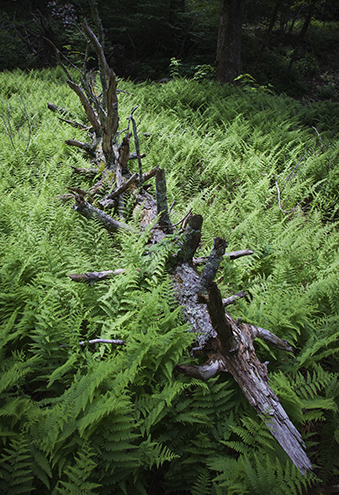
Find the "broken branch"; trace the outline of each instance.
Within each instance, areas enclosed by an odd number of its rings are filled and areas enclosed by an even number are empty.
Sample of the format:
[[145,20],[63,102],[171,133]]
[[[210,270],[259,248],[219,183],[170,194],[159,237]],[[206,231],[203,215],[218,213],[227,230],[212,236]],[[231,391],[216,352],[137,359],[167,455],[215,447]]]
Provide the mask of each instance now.
[[208,288],[214,279],[221,262],[227,246],[227,242],[223,238],[217,237],[214,241],[213,247],[202,274],[201,276],[200,283],[199,291],[198,292],[199,296],[207,296],[208,292]]
[[222,299],[222,302],[224,306],[226,306],[234,303],[237,299],[241,298],[246,297],[249,295],[243,291],[240,291],[240,292],[231,296],[227,298]]
[[95,146],[92,145],[88,143],[84,143],[73,139],[74,140],[65,140],[65,144],[79,148],[89,153],[93,153],[95,150]]
[[[239,258],[243,256],[252,255],[254,251],[247,249],[246,250],[242,250],[226,253],[225,252],[224,257],[228,257],[232,260]],[[207,256],[203,257],[194,258],[192,262],[196,265],[201,264],[207,263],[206,262],[208,258]]]
[[212,282],[208,287],[208,293],[207,306],[213,328],[217,333],[221,346],[224,351],[229,352],[234,351],[237,347],[234,342],[233,336],[232,327],[229,322],[226,318],[224,308],[222,301],[221,295],[216,283]]
[[113,277],[113,276],[121,274],[125,272],[125,269],[118,269],[113,271],[109,270],[98,272],[95,271],[93,272],[81,274],[71,274],[67,276],[73,281],[76,282],[88,282],[91,286],[95,282]]
[[177,254],[177,263],[187,262],[191,262],[195,252],[200,242],[201,234],[201,230],[203,221],[203,217],[200,215],[193,215],[189,219],[183,238],[181,247]]
[[89,202],[83,201],[78,197],[76,203],[72,208],[83,216],[88,219],[96,219],[100,225],[112,233],[116,233],[119,229],[124,230],[130,230],[130,227],[123,223],[117,221],[101,210],[92,206]]
[[[165,169],[159,169],[156,173],[156,193],[157,209],[157,213],[160,214],[159,223],[162,230],[167,233],[173,233],[173,228],[169,216],[168,212],[167,191],[165,176]],[[140,170],[139,172],[139,181],[140,179]]]
[[97,119],[93,109],[90,104],[85,95],[80,87],[72,81],[68,79],[67,83],[70,87],[78,96],[84,109],[87,116],[95,132],[97,137],[101,135],[102,133],[101,127],[100,124]]
[[102,66],[103,67],[107,77],[108,79],[110,76],[110,70],[111,70],[106,60],[103,49],[98,39],[89,26],[86,20],[82,23],[82,25],[83,31],[92,43],[93,46],[99,59]]
[[[78,342],[78,345],[92,344],[99,343],[103,343],[121,345],[125,345],[126,343],[127,342],[121,339],[101,339],[97,338],[99,339],[94,339],[87,341],[82,341]],[[60,345],[61,348],[66,347],[65,345]]]
[[293,352],[293,348],[292,347],[287,341],[280,338],[268,330],[252,325],[249,325],[250,329],[252,333],[252,338],[254,339],[257,337],[268,342],[269,343],[273,345],[279,349],[284,350],[289,352]]

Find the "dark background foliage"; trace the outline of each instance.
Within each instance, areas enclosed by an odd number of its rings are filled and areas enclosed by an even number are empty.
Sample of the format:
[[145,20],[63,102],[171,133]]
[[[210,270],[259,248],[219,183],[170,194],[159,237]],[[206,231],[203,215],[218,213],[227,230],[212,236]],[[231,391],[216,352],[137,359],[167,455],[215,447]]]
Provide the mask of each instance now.
[[[284,92],[294,97],[307,96],[318,99],[338,99],[339,91],[338,75],[339,69],[339,6],[335,0],[316,1],[312,0],[255,0],[246,3],[242,37],[242,57],[243,73],[250,73],[259,84],[271,84],[276,92]],[[194,0],[104,0],[98,0],[98,6],[105,30],[105,49],[108,60],[120,77],[129,77],[135,80],[156,80],[172,75],[171,60],[178,61],[176,75],[191,77],[198,73],[213,78],[213,68],[215,60],[219,18],[220,1]],[[0,70],[41,68],[56,65],[55,51],[47,40],[51,40],[72,63],[81,62],[86,43],[77,27],[82,18],[92,18],[88,0],[60,1],[28,1],[6,0],[1,3],[0,18],[0,40],[2,48],[0,55]],[[309,14],[312,19],[304,36],[301,31]],[[88,63],[95,64],[94,56]]]

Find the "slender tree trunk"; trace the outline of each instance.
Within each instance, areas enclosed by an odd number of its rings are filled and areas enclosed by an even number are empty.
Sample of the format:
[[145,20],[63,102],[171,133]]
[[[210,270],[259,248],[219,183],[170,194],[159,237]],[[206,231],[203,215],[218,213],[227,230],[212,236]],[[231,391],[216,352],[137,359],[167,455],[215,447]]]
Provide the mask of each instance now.
[[221,3],[217,47],[216,66],[216,80],[222,83],[233,82],[234,79],[241,74],[241,32],[244,9],[246,0],[222,0]]
[[293,63],[294,63],[297,58],[299,49],[302,44],[306,34],[308,28],[311,22],[312,18],[315,9],[316,3],[315,5],[315,0],[310,0],[309,5],[308,12],[301,30],[296,41],[296,46],[289,65],[288,69],[288,73],[291,73]]
[[258,66],[262,53],[266,48],[269,42],[278,14],[279,10],[280,10],[284,0],[276,0],[275,6],[271,16],[270,23],[265,34],[264,33],[264,38],[259,51],[256,62],[254,71]]

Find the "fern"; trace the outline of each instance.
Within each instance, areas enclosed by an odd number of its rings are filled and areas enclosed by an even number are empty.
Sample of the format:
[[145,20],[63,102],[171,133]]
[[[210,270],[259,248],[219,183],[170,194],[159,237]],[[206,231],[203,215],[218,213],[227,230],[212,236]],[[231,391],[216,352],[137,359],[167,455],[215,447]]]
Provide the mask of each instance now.
[[[175,374],[175,365],[190,359],[188,352],[195,336],[188,333],[167,272],[167,264],[181,236],[167,236],[160,244],[149,247],[150,226],[142,234],[122,233],[112,238],[94,221],[90,223],[54,198],[65,191],[65,184],[90,189],[92,181],[71,177],[71,165],[89,167],[86,158],[63,144],[70,131],[47,114],[44,101],[51,100],[80,117],[81,107],[56,70],[41,71],[1,73],[0,135],[4,145],[0,151],[0,232],[0,374],[0,490],[4,493],[148,493],[154,476],[165,493],[296,494],[313,482],[300,476],[248,405],[233,380],[225,374],[204,384]],[[294,421],[300,426],[319,477],[329,484],[337,484],[339,449],[338,419],[339,393],[337,382],[339,293],[338,278],[338,168],[336,164],[338,132],[331,136],[338,110],[316,102],[306,106],[285,96],[250,93],[236,87],[175,80],[166,85],[124,82],[118,108],[126,115],[138,104],[140,146],[147,155],[147,169],[157,165],[166,170],[169,202],[177,201],[170,216],[175,224],[190,208],[205,217],[199,254],[208,256],[215,235],[226,237],[229,251],[249,248],[256,254],[232,261],[225,259],[217,276],[224,296],[246,289],[250,300],[239,300],[230,310],[232,315],[270,330],[291,342],[297,351],[291,356],[257,341],[257,352],[263,361],[269,360],[270,382]],[[124,267],[124,275],[91,286],[71,283],[66,274]],[[105,344],[79,346],[78,342],[98,338],[123,338],[128,343],[122,347]],[[321,120],[324,149],[320,149],[312,127],[314,119]],[[138,218],[132,219],[133,197],[126,194],[125,211],[131,224],[138,225]],[[73,129],[75,139],[83,140],[82,130]]]
[[211,493],[211,484],[210,475],[207,469],[205,468],[201,474],[199,476],[191,491],[192,495],[210,495]]
[[88,481],[88,479],[91,475],[92,471],[97,467],[96,463],[92,460],[94,453],[90,450],[88,446],[84,445],[75,458],[75,461],[73,465],[66,467],[65,474],[69,480],[65,481],[59,481],[59,484],[56,488],[57,492],[62,495],[71,494],[91,494],[100,493],[96,489],[100,488],[100,484]]
[[211,462],[210,468],[224,472],[218,476],[213,480],[217,485],[217,493],[223,493],[222,489],[226,489],[228,494],[250,494],[257,495],[261,494],[288,495],[294,495],[301,494],[303,489],[307,488],[315,479],[312,475],[307,478],[303,477],[295,466],[289,460],[285,465],[278,461],[272,462],[269,456],[254,453],[251,460],[247,455],[240,456],[238,460],[229,461],[217,460]]
[[33,489],[33,482],[34,476],[31,469],[31,454],[29,446],[29,441],[27,437],[22,437],[17,439],[13,439],[8,448],[4,448],[0,463],[1,474],[0,481],[0,488],[2,492],[11,495],[19,493],[32,493]]

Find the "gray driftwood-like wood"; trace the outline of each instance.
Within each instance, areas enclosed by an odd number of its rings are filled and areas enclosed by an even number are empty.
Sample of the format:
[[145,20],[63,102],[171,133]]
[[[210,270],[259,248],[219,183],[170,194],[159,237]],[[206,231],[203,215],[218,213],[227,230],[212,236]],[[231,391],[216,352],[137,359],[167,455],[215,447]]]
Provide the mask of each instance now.
[[125,272],[125,269],[118,269],[116,270],[109,270],[98,272],[94,271],[94,272],[79,274],[69,274],[68,277],[72,280],[76,282],[86,282],[92,285],[96,282],[110,278],[111,278],[116,275],[119,275]]
[[246,398],[271,430],[273,435],[297,467],[304,473],[313,468],[304,450],[305,445],[300,434],[291,421],[281,405],[277,396],[268,385],[268,375],[266,365],[260,362],[256,355],[252,340],[258,337],[283,350],[291,351],[292,349],[288,342],[279,338],[267,330],[234,320],[225,310],[219,289],[213,281],[218,267],[225,252],[226,242],[222,239],[216,237],[211,254],[207,261],[204,271],[200,277],[189,263],[185,262],[177,266],[172,276],[178,300],[183,307],[186,319],[191,325],[190,331],[196,333],[199,346],[195,350],[203,351],[207,359],[206,363],[201,366],[177,366],[177,370],[188,375],[205,381],[222,372],[229,372],[238,384]]
[[240,291],[240,292],[231,296],[230,296],[227,298],[222,299],[223,305],[226,306],[234,303],[237,299],[247,297],[248,295],[246,292],[242,291]]
[[[90,344],[103,343],[110,344],[121,345],[125,345],[126,343],[127,342],[121,339],[103,339],[97,338],[99,339],[94,339],[86,341],[82,341],[78,342],[78,345],[83,346],[81,345]],[[61,345],[58,347],[66,347],[65,345]]]
[[[268,385],[267,367],[257,358],[253,344],[254,337],[265,338],[272,333],[244,323],[237,323],[228,313],[224,312],[226,324],[216,324],[218,317],[214,312],[212,319],[209,312],[217,311],[218,304],[213,298],[214,292],[209,291],[209,299],[213,299],[208,305],[197,301],[200,285],[200,277],[188,263],[182,263],[176,270],[172,277],[179,302],[183,307],[186,319],[191,325],[190,331],[197,333],[197,339],[199,346],[196,350],[204,351],[207,358],[206,362],[203,366],[183,365],[177,366],[177,370],[188,375],[205,381],[222,372],[229,372],[238,384],[246,398],[265,422],[271,430],[273,435],[297,467],[304,473],[313,468],[304,450],[304,444],[300,434],[291,421],[281,405],[277,396]],[[289,344],[274,335],[275,339],[269,337],[270,343],[287,351],[291,350]],[[223,307],[221,299],[219,308]],[[230,343],[225,345],[228,339]]]

